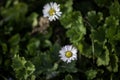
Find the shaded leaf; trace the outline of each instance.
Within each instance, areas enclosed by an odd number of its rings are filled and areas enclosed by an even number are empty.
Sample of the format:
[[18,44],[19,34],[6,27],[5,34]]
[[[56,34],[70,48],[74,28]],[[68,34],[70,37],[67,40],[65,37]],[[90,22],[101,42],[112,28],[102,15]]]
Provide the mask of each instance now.
[[37,21],[38,15],[38,14],[34,12],[35,13],[32,13],[28,18],[29,23],[30,22],[33,27],[37,26],[38,24],[38,19]]
[[97,4],[98,6],[102,7],[106,7],[110,5],[112,1],[110,0],[94,0]]
[[24,3],[19,3],[12,6],[13,7],[6,8],[2,8],[1,12],[2,11],[1,13],[3,17],[4,15],[5,21],[12,20],[18,21],[25,16],[25,15],[27,11],[27,5]]
[[85,73],[87,77],[87,80],[92,80],[96,77],[97,73],[97,70],[89,69],[91,70],[87,70]]
[[35,55],[38,48],[39,48],[40,44],[40,40],[36,39],[37,38],[32,38],[29,42],[27,46],[27,51],[29,52],[26,52],[30,55]]
[[110,57],[110,62],[107,68],[109,71],[113,72],[117,72],[118,70],[118,58],[115,54],[111,54]]
[[103,66],[101,65],[107,66],[108,65],[110,60],[109,55],[109,49],[108,51],[107,47],[105,47],[105,51],[97,58],[97,65],[99,66]]
[[103,43],[105,40],[105,31],[101,25],[97,30],[93,30],[93,34],[92,32],[91,37],[92,38],[95,40],[93,41],[101,44],[103,44]]
[[75,65],[76,65],[75,62],[75,61],[70,62],[72,63],[66,63],[64,62],[65,63],[62,62],[60,67],[59,65],[59,71],[61,72],[65,72],[68,71],[66,72],[76,73],[77,71],[77,69]]
[[96,28],[98,25],[103,19],[103,14],[100,12],[96,13],[96,11],[91,11],[89,12],[88,12],[87,16],[88,22],[91,24],[88,26],[93,26],[91,27]]
[[[61,24],[66,28],[70,28],[71,27],[71,23],[69,23],[73,21],[72,18],[72,9],[73,11],[72,4],[73,4],[72,0],[70,0],[66,1],[66,2],[63,6],[63,13],[60,19]],[[67,15],[67,16],[66,17],[66,15]]]
[[118,1],[116,1],[118,0],[114,1],[110,7],[109,6],[110,15],[114,16],[118,19],[120,19],[120,5]]
[[11,46],[15,46],[18,45],[19,41],[20,43],[20,35],[18,34],[16,34],[12,36],[8,41],[9,42]]
[[65,76],[65,80],[73,80],[72,76],[69,74]]
[[108,16],[110,17],[106,17],[104,26],[107,27],[115,27],[119,25],[119,20],[117,19],[113,16]]
[[8,50],[7,44],[5,43],[1,43],[2,48],[3,52],[4,55]]
[[88,44],[84,42],[78,44],[78,50],[80,51],[80,55],[81,54],[88,58],[92,58],[93,54],[92,56],[92,47]]

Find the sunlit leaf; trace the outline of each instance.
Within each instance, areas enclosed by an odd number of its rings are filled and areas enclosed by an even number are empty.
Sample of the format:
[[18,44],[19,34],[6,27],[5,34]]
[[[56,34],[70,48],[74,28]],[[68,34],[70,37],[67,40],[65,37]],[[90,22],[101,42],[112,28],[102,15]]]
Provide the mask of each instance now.
[[78,15],[79,16],[74,18],[77,18],[71,23],[71,27],[72,28],[68,29],[67,33],[67,37],[69,37],[71,42],[77,44],[77,42],[78,42],[83,39],[83,37],[86,33],[86,28],[83,23],[82,16],[81,18],[80,13],[76,12],[75,12],[73,17]]
[[16,74],[16,78],[21,79],[21,80],[24,79],[26,80],[34,71],[35,70],[35,66],[30,62],[25,60],[25,58],[23,57],[18,56],[20,55],[15,55],[12,60],[13,64],[12,62],[12,67]]

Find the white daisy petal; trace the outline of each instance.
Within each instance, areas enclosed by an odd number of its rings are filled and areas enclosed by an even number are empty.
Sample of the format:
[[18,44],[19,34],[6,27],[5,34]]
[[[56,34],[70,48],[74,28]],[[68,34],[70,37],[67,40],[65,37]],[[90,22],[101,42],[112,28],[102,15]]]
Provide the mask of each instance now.
[[58,19],[60,18],[56,15],[54,15],[56,19]]
[[55,13],[59,16],[61,16],[62,12],[57,12]]
[[67,63],[70,63],[72,61],[69,59],[68,58]]
[[73,55],[75,53],[77,53],[77,49],[73,48],[72,47],[72,51]]
[[53,4],[55,3],[51,2],[50,1],[50,5],[53,9]]
[[72,45],[69,45],[69,46],[68,50],[71,51],[72,47]]
[[60,56],[59,54],[60,59],[64,61],[65,62],[69,63],[73,60],[77,60],[77,49],[71,45],[67,45],[63,47],[62,47],[60,51],[59,52]]
[[45,17],[49,17],[47,18],[51,21],[55,20],[54,21],[57,19],[59,19],[60,15],[61,17],[62,12],[60,12],[60,4],[58,4],[55,2],[49,2],[51,3],[47,3],[43,8],[43,16]]
[[44,17],[46,17],[50,14],[45,14]]
[[67,50],[68,52],[67,47],[68,46],[66,46],[64,47],[63,47],[66,53]]

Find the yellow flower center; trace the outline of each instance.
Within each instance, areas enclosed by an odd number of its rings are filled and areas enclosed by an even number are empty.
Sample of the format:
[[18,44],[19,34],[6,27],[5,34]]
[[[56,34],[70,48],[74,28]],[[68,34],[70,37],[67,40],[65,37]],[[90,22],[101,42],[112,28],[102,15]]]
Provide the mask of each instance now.
[[52,8],[51,8],[48,13],[49,13],[50,16],[53,16],[55,12],[56,11]]
[[73,56],[71,55],[73,55],[71,51],[66,51],[65,54],[66,57],[69,58]]

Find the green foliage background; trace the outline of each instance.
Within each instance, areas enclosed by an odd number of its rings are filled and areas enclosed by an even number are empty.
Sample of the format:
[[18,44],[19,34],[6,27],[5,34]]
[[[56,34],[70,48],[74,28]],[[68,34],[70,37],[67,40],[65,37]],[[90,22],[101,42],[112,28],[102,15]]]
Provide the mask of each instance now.
[[[3,80],[120,80],[120,42],[120,4],[119,0],[0,0],[0,79]],[[36,32],[32,33],[36,27],[38,28],[40,27],[39,23],[39,18],[43,16],[42,12],[43,6],[47,3],[52,2],[50,1],[60,4],[62,15],[59,20],[50,22],[49,26],[42,30],[42,28]],[[61,47],[68,44],[73,44],[78,50],[77,56],[78,54],[78,59],[68,64],[60,60],[59,56],[59,51]],[[44,28],[46,25],[41,26]]]

